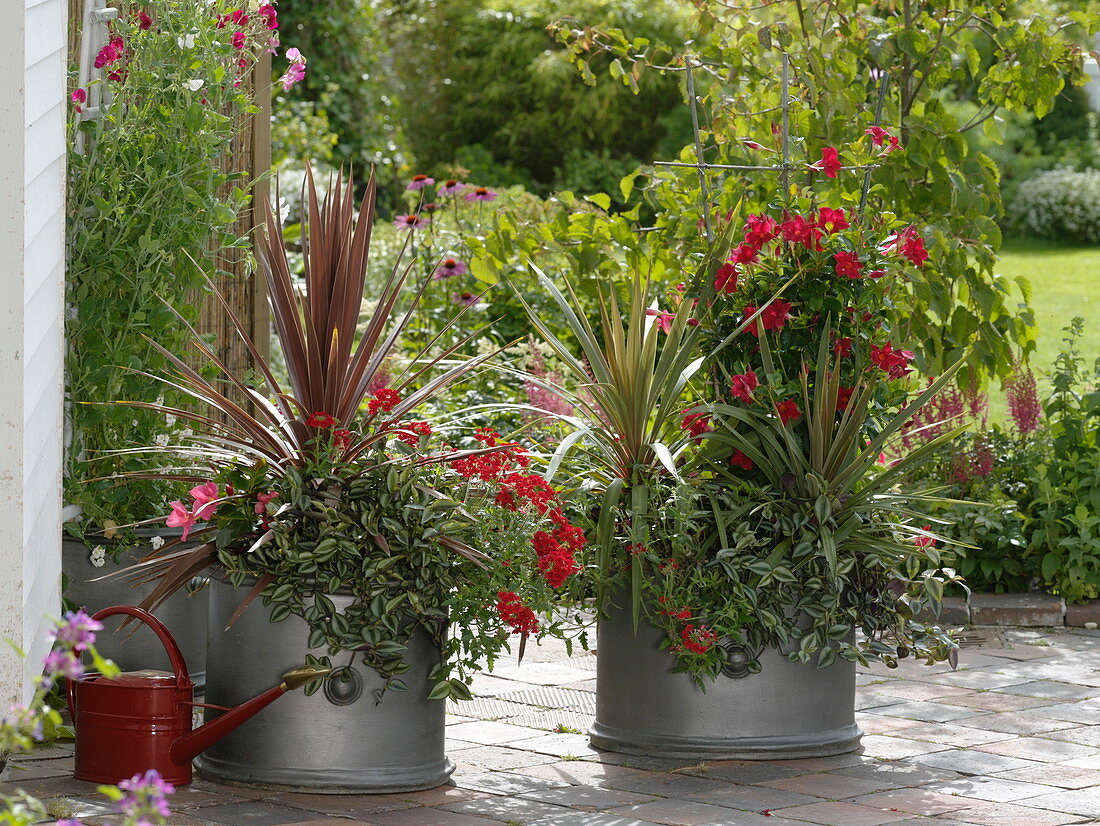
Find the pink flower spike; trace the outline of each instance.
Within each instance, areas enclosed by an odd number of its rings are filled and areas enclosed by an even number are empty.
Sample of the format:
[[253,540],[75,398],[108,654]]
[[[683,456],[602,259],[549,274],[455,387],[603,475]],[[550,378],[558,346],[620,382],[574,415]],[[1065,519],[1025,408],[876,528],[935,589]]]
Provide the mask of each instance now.
[[169,527],[178,527],[183,529],[181,539],[186,541],[193,526],[197,520],[193,514],[189,513],[185,506],[179,501],[174,501],[169,504],[173,512],[168,515],[165,524]]

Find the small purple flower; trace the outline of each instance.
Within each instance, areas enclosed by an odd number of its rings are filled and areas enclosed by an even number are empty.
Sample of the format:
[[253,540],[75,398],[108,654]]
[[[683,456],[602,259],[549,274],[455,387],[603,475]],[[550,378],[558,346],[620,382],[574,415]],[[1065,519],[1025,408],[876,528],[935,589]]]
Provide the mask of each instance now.
[[454,179],[449,179],[442,184],[437,191],[437,195],[441,197],[444,196],[456,195],[467,187],[466,185]]
[[455,303],[466,307],[470,307],[477,303],[479,298],[478,294],[468,291],[464,291],[462,292],[457,292],[453,294],[453,299]]
[[51,632],[52,638],[76,652],[82,652],[95,642],[96,637],[95,632],[103,629],[103,625],[81,609],[66,613],[64,618]]
[[453,258],[446,258],[440,262],[435,271],[434,276],[437,280],[441,280],[465,274],[468,270],[468,265],[463,261]]
[[0,727],[6,730],[29,734],[34,740],[39,741],[44,739],[43,721],[36,710],[22,704],[12,704],[5,715],[0,716]]
[[170,816],[170,809],[165,798],[174,791],[173,785],[164,781],[156,770],[150,769],[143,775],[137,774],[128,780],[124,780],[118,783],[118,788],[127,793],[119,800],[117,805],[120,813],[132,818],[142,818],[146,815]]
[[406,229],[411,230],[425,226],[431,223],[430,218],[425,217],[418,214],[405,214],[397,217],[394,221],[394,225],[400,229]]
[[421,174],[416,174],[406,188],[409,191],[416,191],[421,190],[428,186],[435,184],[435,180],[427,175]]
[[472,187],[470,191],[465,195],[465,199],[469,201],[482,201],[487,202],[495,200],[498,196],[497,193],[485,187]]
[[43,684],[52,686],[57,677],[63,677],[70,680],[79,679],[84,673],[84,668],[77,655],[65,650],[53,650],[46,656],[43,666]]

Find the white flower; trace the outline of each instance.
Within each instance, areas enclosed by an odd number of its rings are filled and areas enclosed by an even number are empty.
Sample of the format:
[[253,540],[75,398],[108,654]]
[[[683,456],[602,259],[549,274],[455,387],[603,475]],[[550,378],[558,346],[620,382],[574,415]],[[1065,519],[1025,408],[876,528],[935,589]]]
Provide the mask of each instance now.
[[96,546],[92,551],[90,557],[91,564],[95,567],[104,567],[106,560],[106,549],[102,546]]
[[185,84],[190,91],[195,92],[202,88],[204,84],[204,80],[197,78],[190,80]]
[[181,37],[177,37],[177,43],[180,49],[190,49],[194,48],[196,40],[194,33],[190,33]]
[[160,536],[153,536],[150,543],[153,550],[157,550],[162,547],[165,543],[165,539]]
[[156,445],[164,447],[168,446],[169,442],[169,438],[168,434],[161,433],[154,437],[154,441]]

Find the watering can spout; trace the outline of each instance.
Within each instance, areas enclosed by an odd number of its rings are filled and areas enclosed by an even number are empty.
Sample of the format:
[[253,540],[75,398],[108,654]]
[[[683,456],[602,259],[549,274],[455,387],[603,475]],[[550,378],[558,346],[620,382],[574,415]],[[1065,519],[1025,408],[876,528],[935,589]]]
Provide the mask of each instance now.
[[170,759],[177,764],[189,764],[193,758],[252,717],[286,692],[299,688],[309,682],[329,675],[333,669],[314,666],[299,666],[285,673],[280,684],[236,707],[227,711],[196,729],[174,741],[170,748]]

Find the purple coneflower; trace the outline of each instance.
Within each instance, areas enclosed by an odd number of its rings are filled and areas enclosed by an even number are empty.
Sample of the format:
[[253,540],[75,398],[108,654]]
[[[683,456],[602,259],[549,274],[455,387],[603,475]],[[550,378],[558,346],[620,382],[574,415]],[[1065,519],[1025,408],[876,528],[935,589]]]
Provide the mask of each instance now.
[[411,181],[407,186],[407,190],[413,191],[420,190],[435,183],[435,179],[423,174],[418,174],[413,177]]
[[454,179],[448,179],[439,188],[437,194],[439,196],[446,196],[455,195],[467,187],[466,185]]
[[497,197],[497,193],[485,187],[474,187],[465,195],[465,199],[469,201],[494,201]]
[[479,298],[478,294],[468,291],[461,292],[457,292],[453,294],[453,299],[455,303],[468,307],[477,303]]
[[405,214],[397,217],[393,223],[398,228],[411,230],[425,226],[430,223],[430,219],[417,214]]
[[460,260],[453,258],[446,258],[440,262],[435,271],[435,278],[441,280],[465,274],[468,270],[467,264]]
[[421,212],[430,214],[443,209],[446,205],[434,202],[430,202],[422,205],[420,208]]

